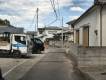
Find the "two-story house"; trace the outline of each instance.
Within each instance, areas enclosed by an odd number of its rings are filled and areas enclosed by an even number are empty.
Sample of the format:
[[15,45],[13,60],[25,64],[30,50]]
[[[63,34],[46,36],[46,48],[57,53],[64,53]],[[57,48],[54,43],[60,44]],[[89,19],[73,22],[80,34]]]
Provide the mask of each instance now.
[[62,30],[62,28],[53,26],[48,26],[50,27],[38,28],[39,34],[42,38],[43,40],[43,41],[47,39],[53,38],[54,34],[60,33]]

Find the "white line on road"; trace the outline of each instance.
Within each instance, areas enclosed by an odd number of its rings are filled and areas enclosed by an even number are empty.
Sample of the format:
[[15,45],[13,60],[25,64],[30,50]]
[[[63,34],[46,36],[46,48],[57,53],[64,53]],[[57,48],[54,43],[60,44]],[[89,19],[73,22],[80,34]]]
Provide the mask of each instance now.
[[28,60],[25,60],[23,61],[12,68],[3,74],[3,78],[4,77],[7,75],[17,67],[21,65],[27,61]]

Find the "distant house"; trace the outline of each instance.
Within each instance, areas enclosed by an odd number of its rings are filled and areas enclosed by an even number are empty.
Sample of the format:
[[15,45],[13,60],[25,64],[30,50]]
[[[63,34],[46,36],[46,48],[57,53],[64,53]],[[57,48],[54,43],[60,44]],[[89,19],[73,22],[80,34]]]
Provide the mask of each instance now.
[[43,39],[43,40],[51,38],[53,38],[54,34],[60,33],[62,30],[62,28],[54,26],[48,26],[50,27],[38,28],[39,34]]
[[68,33],[67,37],[68,35],[68,41],[74,41],[74,28],[73,23],[77,20],[73,20],[66,23],[67,25],[68,23],[68,28],[66,32],[67,33]]
[[73,23],[74,27],[73,25],[74,29],[74,43],[76,43],[82,46],[88,47],[89,46],[106,46],[106,1],[100,0],[95,0],[94,6],[93,4],[92,7],[91,7],[83,14]]
[[38,28],[40,34],[44,33],[49,35],[50,34],[54,34],[60,32],[61,32],[62,28],[57,27],[53,26],[49,26],[51,27]]
[[23,28],[19,28],[12,26],[8,20],[4,20],[0,19],[0,33],[8,32],[13,33],[18,33],[16,34],[23,33],[24,33],[24,29]]
[[8,27],[0,27],[0,33],[9,32],[13,34],[19,34],[24,33],[23,29],[24,30],[23,28],[19,28],[7,26]]

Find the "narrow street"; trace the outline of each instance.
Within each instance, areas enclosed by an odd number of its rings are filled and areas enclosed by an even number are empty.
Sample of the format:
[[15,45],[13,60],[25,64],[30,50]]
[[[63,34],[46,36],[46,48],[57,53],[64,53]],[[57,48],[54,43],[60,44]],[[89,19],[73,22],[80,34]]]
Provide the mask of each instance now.
[[[63,54],[61,49],[50,49],[48,53],[46,53],[45,57],[44,57],[36,64],[31,68],[33,69],[30,69],[30,71],[26,73],[24,77],[19,80],[86,80],[86,79],[84,79],[79,75],[75,73],[72,69],[72,65],[70,60],[65,56],[64,51]],[[87,80],[90,80],[88,78]]]

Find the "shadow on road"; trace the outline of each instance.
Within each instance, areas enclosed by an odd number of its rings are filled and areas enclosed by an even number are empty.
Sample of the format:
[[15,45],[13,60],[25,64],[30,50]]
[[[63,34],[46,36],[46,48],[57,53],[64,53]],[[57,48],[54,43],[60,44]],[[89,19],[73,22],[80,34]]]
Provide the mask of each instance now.
[[0,54],[0,58],[9,58],[22,59],[32,59],[36,57],[37,56],[31,56],[33,55],[27,56],[22,56],[14,55],[4,54]]

